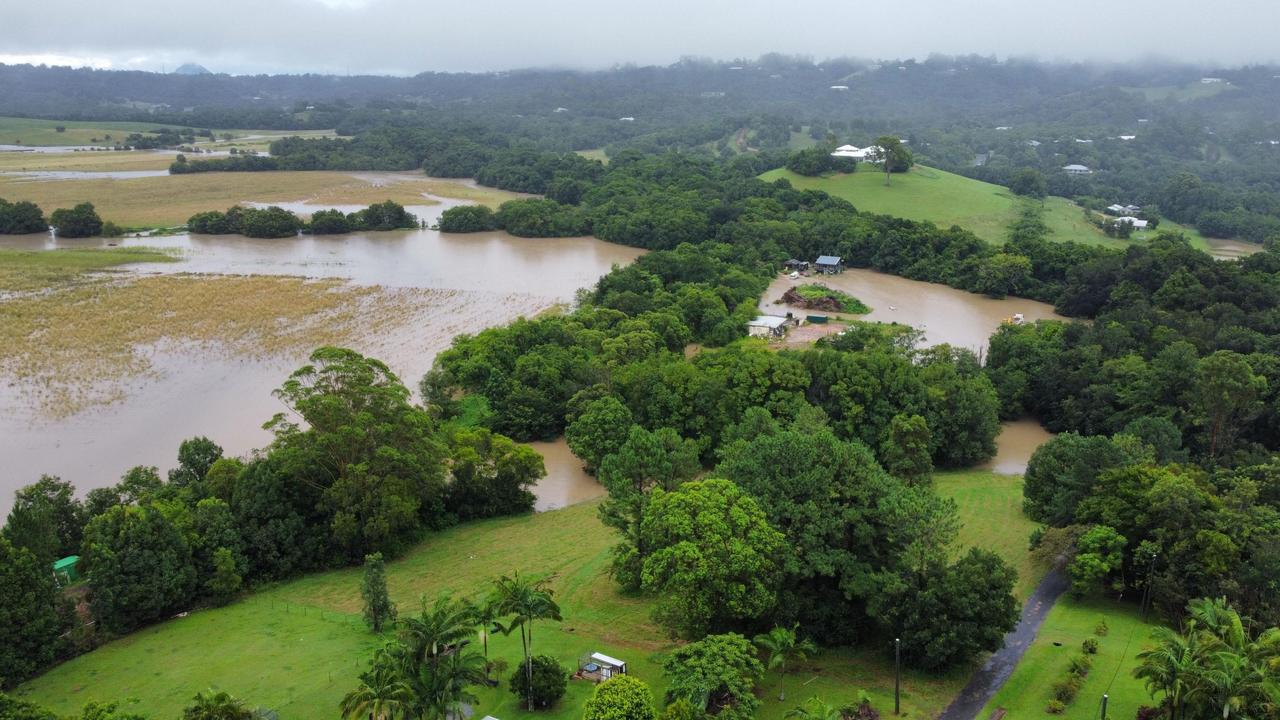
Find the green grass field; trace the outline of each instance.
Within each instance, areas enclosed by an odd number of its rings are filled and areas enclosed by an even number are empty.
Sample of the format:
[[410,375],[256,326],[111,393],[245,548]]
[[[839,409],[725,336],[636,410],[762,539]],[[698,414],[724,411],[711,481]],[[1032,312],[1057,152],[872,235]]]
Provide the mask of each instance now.
[[[135,633],[64,664],[22,686],[18,693],[62,713],[73,711],[90,699],[139,698],[134,708],[157,717],[174,717],[195,692],[211,687],[229,691],[254,705],[276,709],[284,719],[335,717],[336,702],[352,686],[376,640],[359,624],[359,568],[315,574],[267,589],[227,607],[196,612]],[[622,595],[606,573],[614,533],[599,523],[594,502],[546,513],[478,522],[433,535],[388,567],[388,586],[402,613],[415,611],[421,598],[446,592],[469,596],[483,594],[493,576],[517,571],[550,577],[566,621],[539,625],[535,636],[536,652],[552,654],[570,666],[585,652],[598,651],[628,660],[631,672],[650,684],[659,696],[664,691],[661,658],[675,644],[649,619],[651,600]],[[786,703],[776,701],[777,676],[771,673],[761,685],[762,719],[781,720],[788,710],[814,694],[836,704],[856,699],[859,689],[867,690],[882,710],[892,704],[892,666],[887,655],[872,648],[826,652],[791,670]],[[961,539],[1005,554],[1021,570],[1026,552],[1018,480],[974,472],[945,474],[938,479],[940,491],[960,501],[966,526]],[[906,717],[933,718],[967,680],[967,668],[940,677],[911,673],[904,674],[903,706]],[[478,712],[506,719],[536,717],[520,709],[505,686],[481,690]],[[536,718],[576,719],[592,686],[575,681],[558,707]],[[517,637],[493,638],[490,653],[515,667],[520,651]]]
[[956,500],[962,525],[958,540],[961,547],[975,546],[997,553],[1019,572],[1014,594],[1020,599],[1025,599],[1044,576],[1046,569],[1032,562],[1028,547],[1029,534],[1038,525],[1022,512],[1022,477],[1015,475],[1004,475],[978,470],[939,473],[935,475],[935,489],[943,496]]
[[[883,173],[865,167],[854,173],[811,177],[802,176],[785,169],[776,169],[763,174],[761,178],[767,181],[784,178],[800,189],[816,189],[850,201],[858,210],[922,221],[930,221],[942,227],[958,225],[993,243],[1003,243],[1009,226],[1017,217],[1020,200],[1005,187],[918,165],[909,172],[893,175],[891,185],[885,186]],[[1050,230],[1050,239],[1122,248],[1127,242],[1110,238],[1085,220],[1081,208],[1065,197],[1046,198],[1044,219]],[[1203,237],[1193,230],[1165,220],[1160,229],[1185,233],[1195,246],[1204,249],[1208,247]]]
[[[48,120],[8,117],[0,117],[0,144],[18,144],[32,146],[109,145],[114,141],[123,140],[129,133],[154,131],[164,127],[175,127],[160,124],[137,122],[77,121]],[[65,127],[65,132],[57,132],[57,126]]]
[[[1150,632],[1154,626],[1143,623],[1132,605],[1104,599],[1075,600],[1065,595],[1048,614],[1039,634],[1008,681],[977,718],[984,719],[999,707],[1006,710],[1006,717],[1012,720],[1064,718],[1068,720],[1092,720],[1099,717],[1101,696],[1106,692],[1109,696],[1108,717],[1131,719],[1140,705],[1156,705],[1141,682],[1132,677],[1131,671],[1137,664],[1135,657],[1148,643]],[[1099,652],[1094,658],[1093,667],[1076,699],[1060,717],[1049,714],[1044,710],[1051,699],[1051,686],[1065,676],[1070,658],[1078,654],[1083,640],[1093,636],[1095,626],[1104,618],[1109,626],[1108,635],[1099,638]]]

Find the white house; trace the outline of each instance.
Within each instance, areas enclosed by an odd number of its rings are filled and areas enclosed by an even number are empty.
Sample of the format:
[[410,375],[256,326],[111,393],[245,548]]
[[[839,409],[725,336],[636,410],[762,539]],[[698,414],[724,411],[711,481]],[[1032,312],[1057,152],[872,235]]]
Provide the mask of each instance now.
[[1094,172],[1086,166],[1078,164],[1068,164],[1061,169],[1069,175],[1078,176],[1089,175]]
[[875,162],[879,161],[882,152],[880,147],[875,145],[862,148],[850,145],[843,145],[832,152],[830,156],[844,158],[851,158],[858,161],[867,162]]
[[1114,224],[1119,224],[1127,222],[1131,224],[1134,229],[1140,230],[1147,229],[1149,222],[1145,220],[1130,216],[1124,216],[1116,219]]
[[1112,204],[1106,208],[1110,214],[1118,216],[1133,216],[1141,210],[1141,206],[1131,205]]

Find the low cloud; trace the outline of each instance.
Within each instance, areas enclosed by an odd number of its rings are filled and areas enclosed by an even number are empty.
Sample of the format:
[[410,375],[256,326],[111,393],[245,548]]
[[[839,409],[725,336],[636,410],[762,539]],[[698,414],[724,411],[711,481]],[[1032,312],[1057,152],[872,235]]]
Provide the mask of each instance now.
[[1280,4],[1270,0],[1221,0],[1211,6],[1187,0],[1051,0],[901,0],[893,4],[823,0],[795,4],[752,0],[653,0],[641,3],[612,0],[553,0],[549,2],[402,0],[224,0],[180,11],[170,0],[117,0],[110,13],[97,13],[89,3],[56,0],[13,4],[5,10],[7,58],[43,58],[46,63],[160,70],[191,60],[223,72],[309,72],[411,74],[426,70],[491,70],[533,66],[601,68],[620,63],[667,64],[686,54],[732,60],[774,51],[820,58],[843,56],[883,58],[923,57],[931,53],[1036,56],[1046,59],[1119,61],[1159,56],[1186,61],[1228,64],[1276,61],[1280,52],[1273,35],[1280,24]]

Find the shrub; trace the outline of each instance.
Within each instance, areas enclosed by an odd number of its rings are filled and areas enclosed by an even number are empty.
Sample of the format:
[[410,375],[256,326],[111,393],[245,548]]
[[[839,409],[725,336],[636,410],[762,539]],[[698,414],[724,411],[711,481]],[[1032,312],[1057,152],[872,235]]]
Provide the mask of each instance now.
[[317,235],[350,233],[353,225],[347,215],[336,209],[326,209],[317,211],[312,214],[311,221],[309,225],[310,232]]
[[495,230],[496,220],[493,212],[489,207],[480,205],[460,206],[447,209],[441,215],[439,222],[440,232],[461,233],[478,232]]
[[1098,654],[1099,644],[1097,638],[1087,638],[1082,643],[1082,650],[1085,654],[1090,655]]
[[73,209],[62,208],[54,210],[50,217],[50,224],[54,226],[59,237],[76,238],[96,236],[101,234],[103,227],[103,222],[96,212],[92,204],[87,202],[76,205]]
[[1073,676],[1080,678],[1087,676],[1091,668],[1092,660],[1089,655],[1083,654],[1072,658],[1069,663],[1068,672]]
[[627,675],[620,675],[596,686],[591,696],[586,702],[583,709],[582,720],[656,720],[653,695],[650,689],[644,682]]
[[530,683],[524,662],[519,662],[509,681],[511,691],[519,697],[526,706],[531,703],[535,709],[547,709],[565,695],[569,673],[554,657],[539,655],[532,658],[532,685]]
[[1054,684],[1052,688],[1052,693],[1054,698],[1066,704],[1070,703],[1074,700],[1080,689],[1082,683],[1078,675],[1069,675],[1068,677]]
[[1109,626],[1105,620],[1100,620],[1094,630],[1094,635],[1100,637],[1106,636],[1109,631]]
[[1049,702],[1046,708],[1046,712],[1051,714],[1058,715],[1065,713],[1066,704],[1056,699]]

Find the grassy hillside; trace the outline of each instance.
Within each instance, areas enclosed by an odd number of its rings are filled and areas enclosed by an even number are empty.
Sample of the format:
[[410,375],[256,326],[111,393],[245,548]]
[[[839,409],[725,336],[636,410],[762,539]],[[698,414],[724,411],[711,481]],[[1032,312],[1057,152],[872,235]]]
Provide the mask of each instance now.
[[987,718],[998,708],[1004,708],[1009,718],[1051,718],[1044,710],[1052,697],[1052,685],[1066,676],[1069,659],[1079,654],[1082,641],[1093,636],[1098,622],[1105,619],[1109,628],[1107,634],[1099,638],[1099,653],[1094,656],[1092,669],[1076,699],[1060,717],[1070,720],[1092,720],[1099,717],[1101,697],[1106,692],[1109,696],[1108,717],[1133,718],[1140,705],[1156,705],[1141,682],[1132,677],[1131,671],[1137,664],[1135,657],[1146,645],[1153,626],[1143,623],[1132,605],[1101,599],[1075,600],[1065,595],[1048,614],[1039,634],[1008,681],[978,717]]
[[[850,201],[860,210],[921,221],[930,221],[942,227],[958,225],[991,242],[1003,242],[1008,226],[1017,216],[1019,199],[1005,187],[922,166],[917,166],[907,173],[895,174],[890,185],[886,187],[884,174],[865,167],[854,173],[812,177],[801,176],[785,169],[772,170],[761,176],[765,181],[787,178],[796,188],[821,190]],[[1082,210],[1067,198],[1051,197],[1045,201],[1045,220],[1051,231],[1050,239],[1119,247],[1127,243],[1109,237],[1084,220]],[[1206,248],[1205,240],[1194,231],[1166,221],[1160,228],[1184,232],[1197,247]]]
[[[60,666],[21,687],[18,694],[68,713],[92,698],[140,698],[134,710],[172,718],[195,692],[210,687],[227,690],[255,705],[274,708],[283,719],[332,717],[340,696],[353,687],[370,651],[379,643],[360,623],[359,568],[316,574],[267,589],[227,607],[194,612],[121,639]],[[650,621],[651,599],[622,595],[606,574],[614,533],[598,521],[595,502],[551,512],[473,523],[432,536],[388,567],[388,586],[402,613],[415,612],[420,600],[444,592],[470,596],[483,593],[494,576],[515,571],[549,576],[566,618],[563,624],[544,623],[536,634],[537,652],[552,654],[569,666],[584,652],[599,651],[628,660],[632,672],[662,694],[661,660],[674,643]],[[868,690],[881,710],[892,706],[892,665],[886,653],[867,649],[828,651],[792,670],[787,703],[776,701],[776,674],[762,683],[762,719],[781,720],[789,709],[813,694],[835,704],[856,699],[859,689]],[[996,550],[1021,570],[1028,567],[1018,479],[970,472],[941,475],[938,490],[958,500],[965,524],[962,540]],[[942,677],[905,672],[903,683],[904,716],[928,719],[941,711],[967,679],[967,668]],[[520,709],[505,685],[481,691],[480,712],[508,720],[535,717]],[[575,720],[592,687],[576,680],[557,708],[538,717]],[[489,652],[514,667],[520,655],[519,639],[513,636],[492,639]]]

